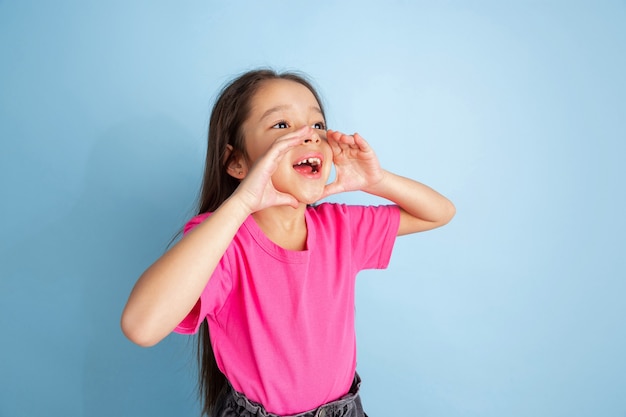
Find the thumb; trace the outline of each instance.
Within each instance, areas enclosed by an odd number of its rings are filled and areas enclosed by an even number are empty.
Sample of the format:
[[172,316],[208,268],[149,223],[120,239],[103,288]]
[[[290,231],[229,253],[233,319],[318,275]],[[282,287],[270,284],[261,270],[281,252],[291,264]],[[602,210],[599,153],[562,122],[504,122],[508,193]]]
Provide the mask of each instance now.
[[276,205],[285,205],[290,206],[294,208],[298,208],[300,205],[300,203],[296,198],[289,194],[281,192],[277,192],[276,199]]
[[331,183],[326,185],[323,191],[323,193],[321,199],[325,198],[331,195],[340,193],[343,191],[342,187],[338,184],[336,180]]

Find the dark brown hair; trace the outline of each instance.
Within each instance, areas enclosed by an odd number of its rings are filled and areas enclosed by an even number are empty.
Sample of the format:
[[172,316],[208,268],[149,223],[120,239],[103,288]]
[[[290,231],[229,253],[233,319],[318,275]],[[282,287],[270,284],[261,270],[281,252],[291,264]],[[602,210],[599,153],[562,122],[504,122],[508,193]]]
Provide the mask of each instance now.
[[[233,80],[222,89],[213,107],[209,124],[207,153],[204,174],[198,204],[198,214],[215,211],[235,190],[239,184],[239,180],[235,179],[225,171],[229,161],[224,161],[228,145],[233,147],[233,153],[240,152],[247,157],[242,127],[249,115],[251,100],[264,82],[277,79],[291,80],[307,87],[315,97],[324,115],[324,111],[320,98],[312,84],[304,76],[293,72],[279,73],[269,69],[259,69],[244,73]],[[209,416],[222,392],[227,388],[227,379],[217,366],[211,343],[207,321],[203,320],[198,334],[197,357],[199,365],[198,384],[203,414]]]

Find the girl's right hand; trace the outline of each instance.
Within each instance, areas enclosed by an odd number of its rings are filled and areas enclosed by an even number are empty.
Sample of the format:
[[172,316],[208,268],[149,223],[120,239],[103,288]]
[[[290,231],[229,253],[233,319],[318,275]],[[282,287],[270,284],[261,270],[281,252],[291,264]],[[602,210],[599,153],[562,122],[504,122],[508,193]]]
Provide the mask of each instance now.
[[274,206],[287,205],[297,209],[301,204],[296,198],[289,194],[278,191],[273,185],[272,178],[284,156],[292,149],[302,144],[305,139],[311,135],[311,128],[307,126],[280,137],[274,141],[264,154],[255,161],[244,160],[240,161],[242,168],[241,183],[232,195],[237,198],[253,213]]
[[234,177],[242,180],[235,192],[209,217],[187,234],[144,272],[132,291],[122,316],[122,329],[129,339],[142,346],[152,346],[161,340],[175,328],[194,306],[231,241],[248,215],[268,207],[279,205],[298,207],[300,203],[293,196],[277,191],[270,179],[289,150],[301,144],[311,132],[306,128],[294,131],[275,140],[261,156],[250,162],[242,157],[233,158],[227,167],[228,173]]

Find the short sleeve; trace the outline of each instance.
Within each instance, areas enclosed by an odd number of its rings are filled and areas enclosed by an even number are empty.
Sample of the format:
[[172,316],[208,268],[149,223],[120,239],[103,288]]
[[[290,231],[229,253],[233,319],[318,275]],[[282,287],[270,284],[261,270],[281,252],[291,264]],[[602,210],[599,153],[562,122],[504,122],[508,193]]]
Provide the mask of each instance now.
[[[227,263],[223,257],[207,284],[200,297],[192,309],[174,330],[174,332],[182,334],[193,334],[197,332],[201,324],[207,316],[214,313],[218,304],[218,299],[223,299],[230,290],[230,281],[223,278],[228,276],[227,269]],[[204,221],[210,214],[206,213],[191,219],[184,227],[183,232],[185,234]]]
[[180,334],[195,334],[198,330],[201,323],[200,317],[204,317],[207,315],[202,313],[202,302],[200,298],[192,309],[178,326],[173,331]]
[[352,237],[352,247],[353,259],[357,264],[358,269],[386,269],[389,263],[399,227],[400,215],[399,207],[395,205],[384,205],[380,206],[350,206],[349,215]]

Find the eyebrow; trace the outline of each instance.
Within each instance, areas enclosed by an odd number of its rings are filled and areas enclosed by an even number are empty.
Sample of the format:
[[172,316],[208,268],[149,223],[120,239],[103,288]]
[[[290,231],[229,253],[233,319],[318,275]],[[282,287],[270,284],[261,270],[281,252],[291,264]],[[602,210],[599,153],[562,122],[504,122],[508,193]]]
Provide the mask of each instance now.
[[[286,110],[287,110],[293,107],[292,105],[280,105],[271,108],[264,112],[263,114],[259,120],[262,120],[274,113],[279,112]],[[323,114],[320,108],[316,106],[311,106],[310,109],[318,113],[323,116]]]

